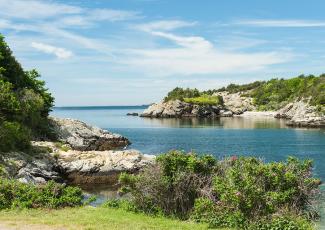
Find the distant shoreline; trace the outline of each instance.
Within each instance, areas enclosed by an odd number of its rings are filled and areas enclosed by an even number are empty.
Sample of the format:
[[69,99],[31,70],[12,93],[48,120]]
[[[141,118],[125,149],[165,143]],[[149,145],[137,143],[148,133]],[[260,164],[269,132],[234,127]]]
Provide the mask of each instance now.
[[62,110],[60,109],[69,110],[81,110],[85,109],[89,110],[113,109],[133,109],[131,108],[144,109],[146,108],[150,105],[131,105],[129,106],[125,105],[122,105],[118,106],[56,106],[52,108],[55,109]]

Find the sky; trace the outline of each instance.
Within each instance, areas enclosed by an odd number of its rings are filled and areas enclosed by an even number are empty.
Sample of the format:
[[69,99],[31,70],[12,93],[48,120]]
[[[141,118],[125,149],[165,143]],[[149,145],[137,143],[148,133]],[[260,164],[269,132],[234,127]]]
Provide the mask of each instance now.
[[275,77],[287,78],[303,74],[320,74],[324,72],[325,56],[325,0],[244,0],[91,0],[0,0],[0,31],[5,37],[15,56],[25,69],[36,69],[40,72],[50,91],[56,99],[56,106],[117,105],[141,105],[159,101],[175,86],[197,88],[201,90],[217,88],[233,83],[241,84],[259,80],[267,80]]

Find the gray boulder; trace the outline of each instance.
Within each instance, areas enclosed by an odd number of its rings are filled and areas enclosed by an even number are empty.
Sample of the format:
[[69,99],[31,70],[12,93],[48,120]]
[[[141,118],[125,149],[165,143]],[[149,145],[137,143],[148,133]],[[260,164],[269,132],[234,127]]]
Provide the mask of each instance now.
[[72,149],[84,151],[96,150],[100,151],[116,149],[125,147],[130,144],[130,141],[126,138],[118,134],[115,134],[87,124],[78,120],[70,119],[68,118],[64,119],[51,117],[51,122],[53,125],[54,132],[57,134],[59,140],[70,145]]

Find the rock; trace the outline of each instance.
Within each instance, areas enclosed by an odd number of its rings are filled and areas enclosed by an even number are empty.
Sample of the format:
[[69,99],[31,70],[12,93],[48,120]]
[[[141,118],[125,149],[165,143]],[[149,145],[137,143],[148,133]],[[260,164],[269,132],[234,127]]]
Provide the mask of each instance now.
[[26,183],[39,184],[45,183],[46,181],[53,180],[57,182],[62,182],[63,180],[60,175],[58,171],[58,166],[55,159],[47,152],[41,153],[36,153],[32,155],[20,152],[10,152],[3,156],[3,164],[8,174],[8,178],[15,178],[22,182]]
[[246,111],[251,111],[256,109],[254,105],[253,104],[253,99],[250,97],[243,96],[244,93],[248,93],[246,92],[230,93],[226,91],[222,91],[224,92],[219,92],[212,94],[215,96],[222,96],[223,98],[224,104],[226,109],[231,111],[232,113],[237,115],[241,114]]
[[175,101],[171,101],[154,104],[150,106],[140,115],[141,117],[164,118],[171,118],[192,117],[215,117],[219,116],[219,111],[220,111],[222,107],[221,106],[199,105],[187,103],[179,100],[173,100]]
[[54,118],[50,118],[53,125],[54,132],[57,134],[59,140],[70,145],[72,149],[84,151],[96,150],[100,151],[116,149],[125,147],[130,144],[129,140],[121,135],[112,133],[93,126],[88,125],[85,123],[77,120],[66,118],[67,119]]
[[140,114],[136,113],[127,113],[127,116],[138,116]]
[[84,151],[72,150],[64,151],[59,148],[52,142],[33,142],[33,146],[41,150],[50,149],[50,152],[39,152],[31,154],[27,154],[22,152],[8,153],[2,157],[2,164],[9,173],[8,178],[15,178],[23,183],[43,184],[50,180],[53,180],[60,183],[66,182],[74,184],[105,184],[109,183],[113,184],[117,182],[119,174],[123,172],[135,173],[147,165],[153,163],[155,157],[151,155],[145,155],[136,150],[126,150],[118,151],[114,150],[102,151]]
[[223,117],[232,117],[233,116],[233,112],[228,110],[229,111],[224,110],[220,110],[220,116]]
[[139,116],[144,117],[159,117],[162,113],[164,110],[164,108],[163,103],[158,103],[156,104],[157,103],[153,104],[143,111],[143,113]]
[[284,118],[289,120],[287,123],[288,126],[309,127],[325,127],[325,116],[321,114],[317,111],[316,107],[309,104],[309,99],[301,99],[303,100],[296,101],[292,103],[290,103],[285,106],[275,113],[274,117],[279,118]]
[[62,168],[66,175],[66,177],[70,183],[77,184],[99,184],[116,183],[121,172],[135,173],[136,172],[145,166],[153,162],[154,156],[144,155],[135,150],[125,150],[123,151],[86,151],[82,152],[78,151],[69,151],[65,153],[60,153],[58,159],[58,163]]

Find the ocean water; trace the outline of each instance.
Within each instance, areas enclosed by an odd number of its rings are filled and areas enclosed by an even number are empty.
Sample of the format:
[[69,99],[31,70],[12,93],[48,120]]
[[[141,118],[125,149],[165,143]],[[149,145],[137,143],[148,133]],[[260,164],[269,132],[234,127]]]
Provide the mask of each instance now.
[[237,117],[231,118],[201,119],[192,118],[182,119],[158,119],[144,118],[126,115],[127,113],[132,112],[140,113],[147,107],[143,106],[109,106],[107,107],[68,107],[54,108],[52,115],[58,117],[79,119],[93,125],[118,133],[127,137],[132,143],[128,148],[136,149],[148,154],[159,154],[170,150],[177,149],[187,151],[195,151],[200,154],[207,153],[215,155],[218,158],[234,155],[257,156],[269,161],[285,160],[289,156],[295,156],[301,158],[310,158],[314,160],[314,171],[315,175],[325,181],[325,129],[290,128],[285,126],[285,121],[268,117],[259,118]]
[[[255,156],[265,159],[265,161],[277,161],[284,160],[289,156],[294,156],[301,159],[308,158],[314,160],[314,175],[325,182],[325,129],[290,128],[286,126],[284,120],[275,119],[271,117],[254,118],[244,117],[205,119],[188,118],[186,119],[158,119],[144,118],[125,115],[128,113],[140,113],[147,107],[143,106],[109,106],[107,107],[68,107],[54,108],[51,115],[63,118],[72,118],[79,119],[88,123],[120,134],[127,137],[132,143],[128,148],[136,149],[148,154],[159,154],[170,150],[177,149],[187,151],[195,151],[200,154],[208,153],[214,155],[218,158],[235,155]],[[102,186],[100,187],[87,187],[86,191],[99,196],[98,203],[108,198],[116,197],[116,188],[112,187]],[[325,216],[325,202],[322,200],[320,208],[323,216]],[[325,218],[322,218],[321,226],[325,229]],[[322,190],[325,190],[324,185]]]

